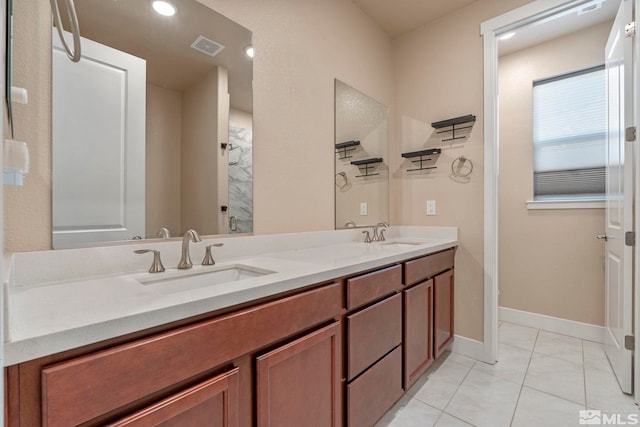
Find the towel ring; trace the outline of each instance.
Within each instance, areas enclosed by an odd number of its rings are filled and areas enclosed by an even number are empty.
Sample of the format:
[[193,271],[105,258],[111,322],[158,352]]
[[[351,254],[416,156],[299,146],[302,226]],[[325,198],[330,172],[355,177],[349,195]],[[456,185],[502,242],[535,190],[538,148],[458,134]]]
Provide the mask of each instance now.
[[335,175],[335,185],[340,189],[344,188],[349,184],[347,176],[345,172],[340,172]]
[[[460,156],[454,160],[451,164],[451,172],[453,177],[460,178],[468,178],[472,173],[474,167],[472,161],[464,156]],[[467,162],[469,165],[469,169],[466,173],[462,173],[462,169]]]

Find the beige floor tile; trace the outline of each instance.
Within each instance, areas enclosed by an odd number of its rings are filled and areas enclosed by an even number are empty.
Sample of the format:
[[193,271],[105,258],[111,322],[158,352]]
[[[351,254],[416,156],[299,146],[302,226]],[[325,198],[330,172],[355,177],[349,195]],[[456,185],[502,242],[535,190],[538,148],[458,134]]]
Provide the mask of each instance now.
[[521,386],[513,382],[477,371],[472,369],[465,379],[445,410],[445,412],[473,425],[480,427],[508,427],[516,405]]
[[534,353],[524,382],[525,386],[568,400],[572,401],[581,405],[585,405],[584,371],[582,366],[565,360]]
[[579,411],[586,408],[582,405],[525,387],[524,386],[518,401],[513,421],[512,427],[538,427],[542,426],[565,427],[573,427],[579,424]]

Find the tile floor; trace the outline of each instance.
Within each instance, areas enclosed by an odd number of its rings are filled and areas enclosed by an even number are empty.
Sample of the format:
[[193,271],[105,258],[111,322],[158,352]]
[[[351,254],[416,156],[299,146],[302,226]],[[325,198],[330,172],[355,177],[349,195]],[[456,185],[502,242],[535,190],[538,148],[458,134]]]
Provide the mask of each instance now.
[[639,411],[632,398],[621,392],[600,344],[508,323],[499,324],[499,362],[493,366],[453,353],[444,356],[433,365],[379,423],[376,427],[459,427],[502,427],[515,426],[548,427],[579,426],[579,409],[598,409],[608,411]]

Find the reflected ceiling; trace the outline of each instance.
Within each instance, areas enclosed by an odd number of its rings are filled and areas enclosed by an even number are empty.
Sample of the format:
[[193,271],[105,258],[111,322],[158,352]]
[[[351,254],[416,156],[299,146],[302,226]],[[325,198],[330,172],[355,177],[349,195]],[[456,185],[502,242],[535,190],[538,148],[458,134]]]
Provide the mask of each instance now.
[[[175,90],[182,90],[196,81],[213,67],[220,65],[227,68],[229,76],[229,89],[232,107],[247,112],[252,112],[252,67],[251,60],[243,54],[238,56],[251,42],[250,32],[196,1],[173,0],[177,8],[177,13],[170,17],[160,15],[153,11],[150,0],[87,0],[76,3],[76,7],[82,36],[111,46],[147,60],[148,81],[158,86]],[[193,49],[191,45],[201,35],[226,47],[213,57]]]

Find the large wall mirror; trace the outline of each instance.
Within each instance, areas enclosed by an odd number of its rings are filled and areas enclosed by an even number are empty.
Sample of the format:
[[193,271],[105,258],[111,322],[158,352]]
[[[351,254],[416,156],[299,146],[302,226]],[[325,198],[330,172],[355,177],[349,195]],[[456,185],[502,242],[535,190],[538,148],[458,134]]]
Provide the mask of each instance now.
[[388,122],[389,108],[343,82],[335,80],[335,211],[336,229],[358,226],[374,225],[382,221],[389,222],[389,196],[388,140],[389,126]]
[[[154,11],[150,0],[105,1],[101,0],[75,2],[82,40],[82,60],[78,63],[71,62],[62,49],[57,32],[53,27],[52,70],[53,248],[75,246],[117,240],[177,236],[192,228],[204,235],[252,232],[253,226],[252,187],[252,61],[246,51],[253,41],[251,32],[195,0],[171,0],[177,9],[173,16],[163,16]],[[71,31],[66,21],[62,27]]]

